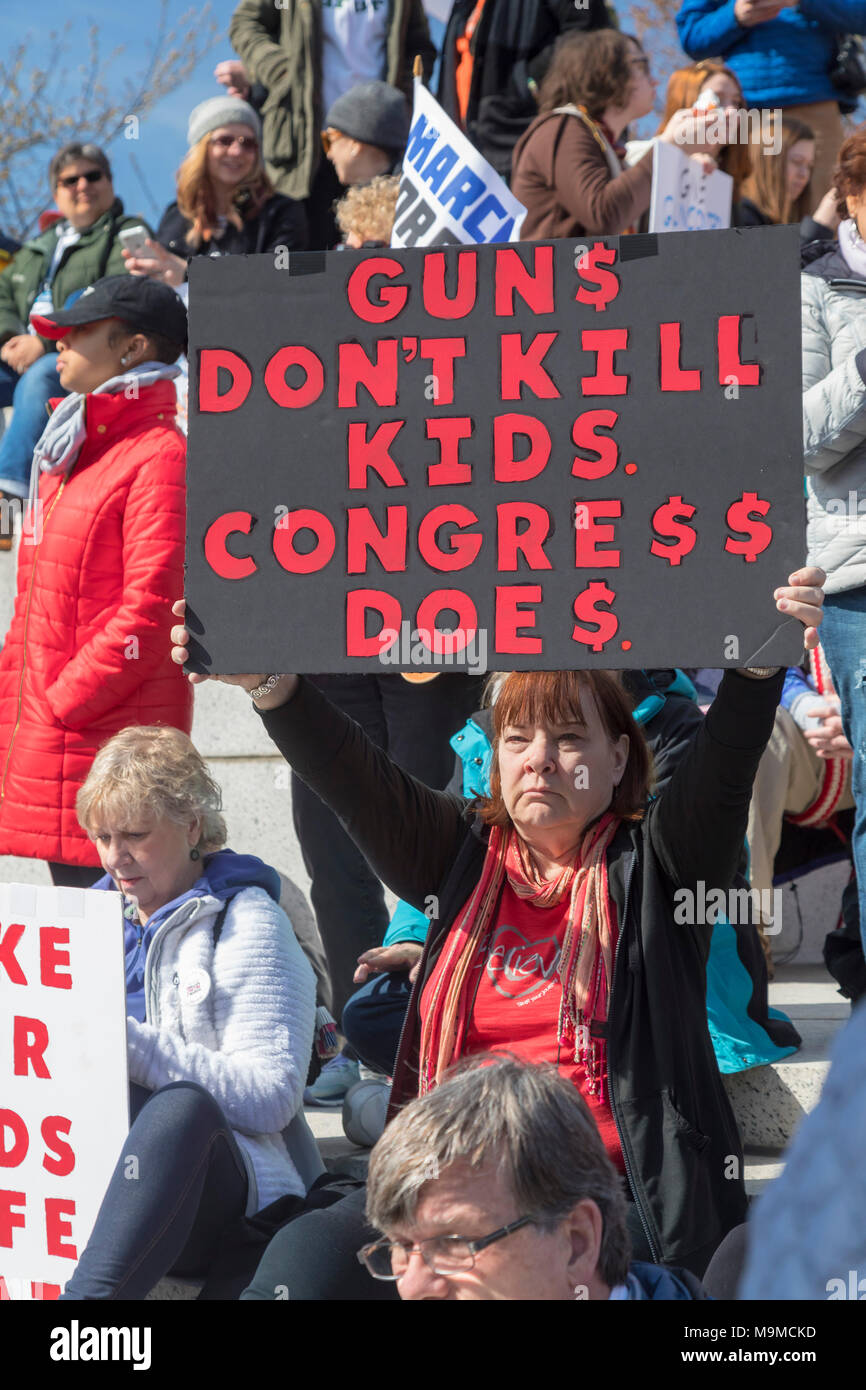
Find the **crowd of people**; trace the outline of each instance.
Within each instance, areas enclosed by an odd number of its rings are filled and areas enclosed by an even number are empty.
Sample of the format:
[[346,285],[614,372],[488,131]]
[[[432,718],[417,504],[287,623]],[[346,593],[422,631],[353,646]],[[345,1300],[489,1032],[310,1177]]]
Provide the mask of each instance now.
[[[800,870],[828,846],[852,862],[830,966],[852,1004],[866,992],[866,544],[858,510],[840,517],[837,502],[866,494],[866,127],[842,126],[858,95],[846,28],[866,27],[866,5],[846,0],[683,0],[676,22],[689,62],[669,76],[662,105],[647,50],[603,1],[455,0],[438,53],[420,0],[328,4],[239,0],[214,95],[192,109],[174,196],[154,229],[116,198],[108,155],[94,143],[70,142],[52,156],[44,225],[22,245],[3,237],[0,276],[0,405],[10,408],[0,442],[0,549],[17,552],[16,603],[0,657],[0,853],[45,861],[55,884],[120,894],[124,926],[131,1126],[91,1234],[61,1297],[66,1300],[142,1299],[167,1272],[199,1280],[203,1299],[415,1299],[702,1300],[711,1297],[824,1297],[808,1263],[834,1270],[817,1198],[808,1228],[790,1233],[788,1190],[817,1192],[866,1105],[831,1080],[782,1177],[751,1216],[743,1181],[743,1148],[722,1075],[794,1053],[800,1035],[768,1002],[774,919],[680,921],[674,897],[680,887],[755,888],[766,906],[785,857]],[[802,267],[804,483],[809,552],[772,593],[778,613],[804,625],[803,662],[789,669],[649,670],[347,675],[271,672],[213,677],[244,692],[291,775],[293,818],[326,967],[285,915],[279,873],[250,853],[227,850],[220,791],[189,737],[197,676],[184,674],[185,404],[188,269],[193,258],[389,246],[417,59],[440,103],[524,205],[523,241],[644,231],[660,142],[732,177],[732,227],[799,226]],[[304,1104],[342,1106],[347,1135],[371,1149],[368,1181],[326,1173],[304,1118]],[[191,974],[209,983],[202,999],[177,988]],[[655,135],[634,128],[663,105]],[[142,1180],[123,1179],[132,1153]],[[401,899],[389,915],[383,884]],[[827,1232],[845,1222],[828,1207]]]

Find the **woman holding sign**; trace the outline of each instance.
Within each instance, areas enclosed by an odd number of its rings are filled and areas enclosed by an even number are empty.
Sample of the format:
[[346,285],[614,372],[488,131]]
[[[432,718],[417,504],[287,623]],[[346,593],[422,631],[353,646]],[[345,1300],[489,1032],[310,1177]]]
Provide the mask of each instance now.
[[[634,1257],[682,1265],[700,1274],[726,1232],[745,1219],[741,1145],[707,1031],[705,967],[713,925],[698,913],[684,926],[674,916],[674,894],[730,890],[744,840],[752,782],[772,728],[784,672],[759,668],[727,672],[706,720],[660,798],[648,800],[649,757],[620,685],[604,672],[514,672],[506,679],[495,708],[491,795],[469,804],[412,779],[304,678],[279,674],[219,677],[250,692],[270,735],[294,770],[335,811],[373,867],[396,893],[416,907],[436,904],[394,1069],[394,1105],[432,1088],[459,1056],[498,1048],[554,1063],[590,1104],[609,1154],[627,1186]],[[276,1237],[247,1296],[262,1297],[278,1266],[297,1297],[371,1297],[351,1271],[351,1250],[363,1244],[360,1197],[352,1195],[326,1213],[307,1215]],[[773,595],[779,612],[804,624],[807,647],[815,646],[823,601],[823,571],[803,568]],[[309,1223],[328,1222],[328,1237],[347,1261],[316,1255],[324,1247]],[[177,626],[172,659],[183,664],[190,634]]]
[[[539,115],[515,146],[511,190],[528,210],[520,232],[523,240],[622,234],[634,226],[650,206],[653,162],[652,145],[633,168],[623,169],[625,149],[620,140],[628,125],[653,111],[656,89],[648,58],[637,40],[612,29],[568,36],[559,43],[539,93]],[[704,152],[705,146],[695,141],[696,123],[691,111],[681,110],[669,119],[658,139],[678,145],[685,154]]]
[[299,1111],[312,1044],[315,988],[313,975],[279,902],[280,876],[260,859],[226,850],[219,790],[189,738],[178,730],[155,726],[126,728],[102,747],[76,800],[79,819],[94,843],[106,874],[95,887],[123,894],[125,930],[128,1046],[133,1122],[86,1247],[66,1288],[66,1299],[141,1299],[169,1269],[196,1276],[207,1273],[227,1226],[288,1195],[301,1210],[310,1175],[303,1176],[282,1135]]

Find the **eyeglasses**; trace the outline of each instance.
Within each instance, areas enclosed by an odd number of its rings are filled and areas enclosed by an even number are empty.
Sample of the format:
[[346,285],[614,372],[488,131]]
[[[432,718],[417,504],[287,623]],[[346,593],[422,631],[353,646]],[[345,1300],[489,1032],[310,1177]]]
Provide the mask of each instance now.
[[329,154],[332,144],[339,139],[344,138],[344,133],[334,128],[329,128],[321,132],[321,139],[324,152],[326,156]]
[[211,137],[210,145],[226,150],[236,145],[243,151],[255,152],[258,148],[258,141],[252,136],[232,136],[226,134]]
[[94,184],[106,177],[104,171],[97,169],[92,169],[88,171],[80,174],[58,177],[57,184],[71,190],[83,179],[89,184]]
[[446,1275],[473,1269],[476,1255],[489,1246],[535,1220],[533,1216],[525,1216],[482,1238],[469,1239],[456,1235],[436,1236],[420,1242],[382,1240],[366,1246],[357,1252],[357,1258],[376,1280],[396,1281],[403,1277],[407,1271],[411,1254],[418,1251],[427,1267],[435,1274]]

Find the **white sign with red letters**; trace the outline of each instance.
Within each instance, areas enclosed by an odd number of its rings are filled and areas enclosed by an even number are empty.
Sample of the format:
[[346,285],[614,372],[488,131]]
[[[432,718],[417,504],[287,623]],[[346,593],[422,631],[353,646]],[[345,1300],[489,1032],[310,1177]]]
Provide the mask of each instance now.
[[86,1243],[128,1130],[125,978],[121,897],[114,892],[0,883],[0,1299],[49,1299],[58,1297]]

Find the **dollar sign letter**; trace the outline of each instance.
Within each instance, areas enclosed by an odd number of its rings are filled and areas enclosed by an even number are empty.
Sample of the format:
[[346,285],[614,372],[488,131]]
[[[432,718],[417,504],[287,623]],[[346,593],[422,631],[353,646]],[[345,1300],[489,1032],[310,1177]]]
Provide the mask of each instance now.
[[744,555],[746,562],[753,562],[770,544],[773,534],[772,528],[762,521],[752,518],[752,513],[757,512],[759,516],[767,516],[771,503],[758,497],[756,493],[743,491],[742,499],[731,504],[726,515],[727,524],[734,531],[744,533],[749,539],[739,540],[728,537],[725,542],[725,550],[731,553]]
[[606,644],[615,634],[619,626],[617,616],[609,609],[615,598],[615,593],[602,581],[592,581],[575,600],[573,606],[575,618],[594,624],[594,630],[575,625],[572,634],[572,640],[581,642],[589,646],[592,651],[601,652]]
[[695,545],[697,537],[694,528],[683,523],[695,514],[696,508],[692,505],[684,502],[681,496],[671,496],[666,503],[658,507],[653,516],[652,523],[654,530],[664,537],[670,537],[674,544],[662,544],[658,539],[654,539],[650,548],[652,554],[666,558],[671,565],[679,565],[683,557],[692,551]]
[[616,258],[616,249],[606,247],[600,242],[596,242],[590,251],[578,262],[577,269],[582,278],[595,284],[596,289],[588,289],[582,284],[574,296],[579,303],[592,304],[597,312],[603,311],[619,292],[620,284],[618,277],[603,266],[613,264]]

